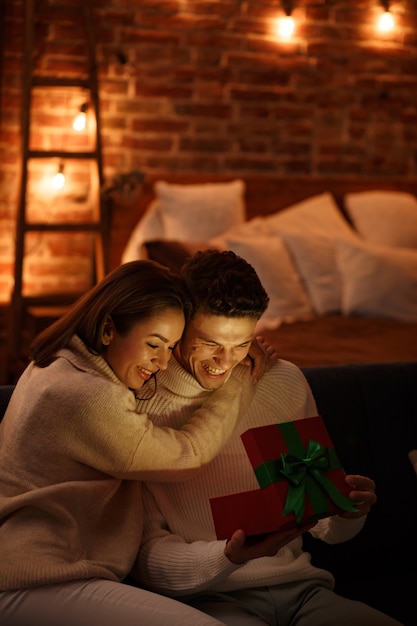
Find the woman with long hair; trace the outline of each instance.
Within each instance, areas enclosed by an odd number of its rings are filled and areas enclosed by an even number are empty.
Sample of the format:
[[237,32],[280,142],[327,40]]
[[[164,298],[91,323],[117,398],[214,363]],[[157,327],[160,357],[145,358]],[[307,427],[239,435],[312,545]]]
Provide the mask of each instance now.
[[212,459],[225,443],[253,396],[253,388],[243,385],[238,375],[232,377],[222,389],[215,392],[182,429],[158,428],[142,413],[137,412],[137,403],[148,391],[154,394],[158,369],[165,369],[172,352],[181,336],[190,304],[181,279],[152,261],[134,261],[118,267],[87,293],[61,318],[40,334],[32,344],[32,360],[19,379],[0,427],[0,623],[4,626],[91,626],[95,624],[102,626],[215,626],[216,620],[180,603],[121,583],[134,563],[140,543],[142,528],[141,480],[169,481],[185,480]]

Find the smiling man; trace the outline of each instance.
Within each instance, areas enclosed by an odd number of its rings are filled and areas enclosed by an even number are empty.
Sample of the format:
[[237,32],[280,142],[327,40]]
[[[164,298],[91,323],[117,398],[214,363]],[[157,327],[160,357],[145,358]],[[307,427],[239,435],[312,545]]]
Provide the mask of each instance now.
[[257,320],[250,317],[236,318],[201,313],[197,313],[188,327],[183,340],[176,350],[175,355],[178,361],[200,384],[204,388],[208,390],[214,390],[222,387],[230,374],[231,370],[245,358],[252,343],[255,325]]
[[[294,420],[317,415],[317,407],[307,382],[299,367],[279,359],[260,379],[251,405],[221,453],[193,479],[175,484],[149,483],[144,493],[145,521],[142,546],[133,576],[143,585],[154,591],[177,598],[210,614],[229,626],[348,626],[399,626],[396,621],[366,605],[343,598],[332,591],[335,583],[331,574],[312,565],[309,554],[303,551],[301,534],[308,530],[316,537],[330,543],[345,541],[355,536],[363,526],[367,513],[376,500],[374,482],[369,478],[355,475],[346,477],[352,499],[358,511],[320,520],[315,525],[271,534],[256,542],[247,539],[242,529],[237,529],[227,542],[217,540],[211,514],[210,498],[260,488],[239,435],[249,428]],[[194,312],[166,370],[158,374],[158,391],[150,400],[139,403],[138,410],[146,411],[156,425],[180,428],[192,412],[215,390],[223,385],[234,368],[239,367],[252,345],[256,324],[267,306],[268,298],[253,267],[232,252],[204,251],[187,260],[182,272],[194,303]],[[246,368],[248,385],[252,384],[250,368]],[[269,348],[261,341],[260,348],[267,352]]]

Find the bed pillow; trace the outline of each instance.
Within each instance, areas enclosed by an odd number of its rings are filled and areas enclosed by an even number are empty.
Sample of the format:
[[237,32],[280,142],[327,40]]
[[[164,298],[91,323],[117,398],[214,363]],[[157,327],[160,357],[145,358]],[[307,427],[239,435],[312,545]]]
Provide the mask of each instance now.
[[271,215],[254,218],[238,229],[242,233],[256,232],[263,235],[285,232],[289,231],[303,233],[309,232],[330,237],[348,237],[353,236],[353,231],[339,209],[333,195],[329,192],[324,192],[292,205]]
[[123,252],[121,262],[124,263],[135,260],[146,259],[147,255],[144,245],[146,241],[158,240],[164,238],[163,227],[160,215],[159,204],[157,200],[153,200],[150,204],[146,212],[136,225],[129,238]]
[[245,185],[242,180],[235,180],[230,182],[195,184],[173,184],[163,181],[156,182],[154,187],[159,206],[159,214],[163,226],[164,238],[180,241],[204,241],[220,234],[245,220],[245,210],[244,197]]
[[179,273],[186,259],[194,255],[197,251],[206,250],[211,246],[206,242],[181,242],[174,240],[161,239],[144,242],[144,250],[148,259],[153,260],[169,268],[175,272]]
[[334,198],[331,193],[325,192],[306,199],[270,216],[256,218],[234,229],[234,232],[247,236],[281,236],[285,241],[292,256],[293,261],[301,275],[313,306],[316,313],[323,314],[340,311],[341,305],[341,294],[340,279],[335,261],[335,243],[338,238],[353,238],[357,236],[339,209]]
[[383,245],[403,247],[417,248],[417,198],[412,194],[406,192],[375,190],[349,194],[345,195],[345,203],[346,211],[356,229],[367,241]]
[[308,232],[289,232],[283,232],[282,236],[292,257],[293,262],[301,276],[316,314],[323,315],[339,312],[341,308],[341,300],[342,292],[340,276],[336,261],[336,254],[335,239],[326,236]]
[[358,241],[338,240],[337,245],[337,261],[342,280],[342,312],[346,315],[360,315],[394,319],[406,322],[417,322],[417,250],[390,247]]
[[265,328],[277,328],[283,321],[290,322],[302,319],[311,319],[314,314],[311,303],[302,283],[301,277],[295,268],[284,242],[278,235],[272,236],[256,236],[248,237],[236,235],[228,235],[210,241],[211,246],[220,249],[229,249],[245,259],[253,266],[270,298],[268,307],[258,324],[258,330]]
[[183,264],[189,255],[187,247],[181,242],[169,240],[152,240],[144,243],[144,247],[146,251],[147,258],[157,262],[177,273],[179,273]]

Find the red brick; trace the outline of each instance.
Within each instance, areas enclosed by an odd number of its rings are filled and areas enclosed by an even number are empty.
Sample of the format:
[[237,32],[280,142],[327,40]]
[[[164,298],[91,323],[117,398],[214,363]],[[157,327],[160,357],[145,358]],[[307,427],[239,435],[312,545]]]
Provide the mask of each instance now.
[[[274,20],[283,13],[281,5],[273,0],[248,0],[242,4],[233,0],[195,0],[186,3],[176,0],[94,0],[102,126],[103,160],[106,179],[135,167],[147,173],[193,172],[247,174],[365,175],[417,177],[417,4],[409,0],[393,3],[397,26],[392,34],[381,36],[375,31],[375,20],[380,6],[367,0],[300,0],[295,7],[296,31],[293,41],[280,41],[273,33]],[[2,69],[3,73],[0,146],[2,215],[16,215],[20,162],[20,117],[23,32],[21,0],[10,0],[5,6],[6,29]],[[47,38],[36,44],[35,69],[54,75],[85,76],[84,43],[78,17],[79,0],[72,0],[73,7],[62,22],[37,14],[37,35]],[[70,127],[75,101],[65,92],[50,89],[47,98],[34,94],[33,146],[44,147],[60,143],[78,150],[88,145],[86,136],[75,135]],[[86,216],[88,177],[85,164],[73,164],[67,212],[62,204],[56,205],[58,215]],[[38,261],[28,265],[26,281],[34,288],[55,286],[54,265]],[[10,285],[13,259],[0,259],[7,275],[0,284],[0,300]],[[75,263],[80,262],[79,272],[85,271],[85,248],[75,246]],[[43,175],[43,164],[31,169],[31,186]],[[58,238],[48,253],[64,254]],[[40,283],[31,273],[31,269],[43,278]]]

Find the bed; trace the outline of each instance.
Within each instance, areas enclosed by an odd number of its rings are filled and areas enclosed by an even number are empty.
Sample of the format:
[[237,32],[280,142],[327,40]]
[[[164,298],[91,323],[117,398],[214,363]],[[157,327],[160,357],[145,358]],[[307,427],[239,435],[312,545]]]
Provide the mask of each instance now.
[[109,189],[108,268],[137,258],[152,258],[177,270],[188,255],[205,248],[231,249],[245,258],[255,267],[271,298],[268,310],[259,323],[258,330],[277,350],[280,356],[302,367],[363,363],[417,361],[417,179],[335,178],[259,176],[244,177],[172,174],[168,176],[149,177],[137,184],[125,177],[123,186]]

